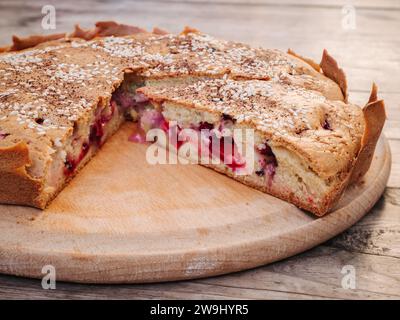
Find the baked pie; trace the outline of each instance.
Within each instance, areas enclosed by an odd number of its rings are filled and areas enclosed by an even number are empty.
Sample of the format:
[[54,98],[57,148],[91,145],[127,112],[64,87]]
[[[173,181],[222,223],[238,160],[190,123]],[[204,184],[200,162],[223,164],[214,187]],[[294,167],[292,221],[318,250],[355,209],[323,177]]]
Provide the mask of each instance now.
[[[254,48],[244,44],[219,40],[190,28],[177,35],[158,29],[148,32],[139,28],[110,22],[98,22],[93,30],[83,30],[77,25],[73,33],[23,38],[14,37],[12,46],[1,48],[0,61],[0,202],[45,208],[120,126],[125,120],[138,122],[138,132],[130,138],[137,141],[152,129],[157,129],[171,136],[171,131],[180,136],[189,129],[196,134],[188,140],[184,137],[167,146],[179,153],[185,142],[196,142],[212,161],[203,164],[245,184],[290,202],[319,216],[329,212],[348,185],[360,179],[368,169],[385,120],[384,101],[377,99],[377,88],[374,84],[370,98],[364,109],[348,102],[346,78],[334,59],[325,50],[320,65],[291,51],[285,53],[278,50]],[[238,142],[232,132],[236,130],[250,129],[254,134],[252,142],[240,141],[246,147],[253,148],[254,156],[250,161],[239,151]]]

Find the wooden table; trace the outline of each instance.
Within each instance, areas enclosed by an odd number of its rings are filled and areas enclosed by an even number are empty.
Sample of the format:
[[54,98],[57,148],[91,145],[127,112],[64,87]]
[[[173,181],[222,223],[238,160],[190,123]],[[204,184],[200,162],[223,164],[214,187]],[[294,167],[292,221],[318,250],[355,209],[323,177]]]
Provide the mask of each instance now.
[[[115,20],[148,28],[155,26],[177,33],[187,24],[218,37],[246,42],[252,45],[283,49],[294,48],[298,53],[319,60],[324,47],[338,60],[347,73],[350,90],[350,100],[361,105],[365,103],[368,97],[372,81],[376,81],[380,89],[380,96],[385,99],[388,116],[385,132],[390,142],[393,160],[392,171],[387,188],[382,198],[365,218],[343,234],[307,252],[280,262],[252,270],[229,275],[192,281],[143,285],[84,285],[57,283],[57,290],[43,290],[40,281],[0,275],[0,298],[24,299],[39,298],[111,298],[134,299],[162,298],[173,299],[233,298],[242,299],[327,299],[371,299],[400,298],[400,39],[398,35],[400,28],[400,2],[396,0],[373,1],[369,0],[337,1],[328,5],[324,0],[283,1],[253,0],[219,0],[215,2],[206,0],[146,1],[49,1],[1,0],[0,5],[0,45],[9,43],[11,34],[26,35],[43,32],[41,25],[42,16],[41,9],[44,4],[54,4],[57,14],[57,32],[69,31],[76,22],[88,27],[97,20]],[[343,268],[349,265],[354,267],[356,278],[355,289],[342,288]],[[356,24],[354,30],[346,18],[352,15],[352,8],[343,9],[343,4],[354,4]]]

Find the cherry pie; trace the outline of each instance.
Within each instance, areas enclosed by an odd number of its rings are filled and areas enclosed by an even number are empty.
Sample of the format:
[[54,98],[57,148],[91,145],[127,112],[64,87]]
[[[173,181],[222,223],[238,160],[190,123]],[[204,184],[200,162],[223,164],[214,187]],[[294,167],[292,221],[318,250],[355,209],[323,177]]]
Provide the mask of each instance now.
[[[245,184],[290,202],[319,216],[324,215],[334,206],[347,185],[360,179],[368,169],[385,120],[384,103],[377,98],[377,89],[374,84],[369,102],[363,109],[348,102],[345,74],[325,50],[320,65],[291,51],[287,53],[276,50],[255,48],[239,43],[219,40],[190,28],[177,35],[156,29],[151,32],[113,22],[99,22],[93,30],[84,30],[77,26],[72,34],[61,34],[48,37],[35,36],[23,39],[14,36],[14,45],[0,49],[0,106],[0,202],[45,208],[50,202],[89,160],[125,120],[138,122],[138,131],[129,138],[133,141],[144,141],[143,136],[152,129],[185,136],[166,146],[178,152],[185,150],[184,145],[196,140],[200,157],[205,152],[210,161],[204,164]],[[239,142],[232,133],[236,129],[241,130],[252,129],[254,133],[253,156],[250,162],[239,150]],[[185,137],[186,128],[196,133],[194,137]]]

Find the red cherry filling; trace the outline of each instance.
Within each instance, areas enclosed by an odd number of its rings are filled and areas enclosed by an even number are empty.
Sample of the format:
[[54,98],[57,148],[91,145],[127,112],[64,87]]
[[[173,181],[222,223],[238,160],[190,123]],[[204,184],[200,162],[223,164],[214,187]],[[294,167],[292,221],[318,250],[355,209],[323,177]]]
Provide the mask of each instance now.
[[103,125],[100,120],[98,120],[91,126],[89,139],[90,143],[94,143],[98,145],[102,144],[101,143],[101,140],[104,134],[103,127]]
[[271,148],[270,147],[267,143],[265,143],[259,148],[258,149],[259,153],[265,156],[269,157],[271,157],[269,156],[274,157],[274,155]]
[[[239,168],[245,167],[245,161],[244,161],[238,157],[237,147],[232,137],[224,137],[218,138],[213,134],[210,138],[209,150],[211,154],[215,157],[219,157],[221,161],[234,171],[235,171]],[[220,143],[213,144],[212,139],[218,139]],[[226,152],[230,152],[227,155]]]
[[267,163],[266,168],[265,166],[265,170],[270,177],[273,178],[276,172],[276,169],[277,165],[276,160],[273,162]]
[[[208,131],[208,141],[209,155],[220,159],[220,161],[226,165],[234,171],[239,168],[243,168],[246,164],[244,160],[240,157],[237,151],[237,147],[232,137],[222,137],[220,138],[210,131],[214,129],[214,124],[206,122],[200,122],[199,125],[192,125],[192,128],[204,134],[207,129]],[[165,121],[167,125],[165,131],[168,131],[168,127],[169,127],[169,133],[170,137],[178,137],[182,129],[178,124],[172,127],[169,126],[168,126],[168,122]],[[170,143],[172,143],[178,150],[188,140],[180,141],[179,139],[175,142],[170,139]],[[199,154],[201,154],[201,145],[199,145]],[[227,151],[230,154],[226,154]]]
[[136,126],[132,134],[129,136],[128,140],[132,142],[139,143],[145,143],[146,141],[146,134],[143,129],[138,126]]
[[169,130],[169,124],[167,120],[166,121],[164,117],[160,124],[160,129],[161,129],[166,132]]
[[262,167],[262,169],[255,171],[256,174],[261,177],[265,175],[265,171]]
[[200,122],[200,123],[197,129],[200,131],[203,130],[212,130],[214,127],[214,125],[210,123],[206,122]]
[[11,134],[1,131],[0,132],[0,140],[2,140],[6,138],[6,137],[10,135]]
[[82,145],[80,155],[75,159],[71,158],[71,156],[67,156],[67,161],[65,162],[64,175],[71,175],[79,164],[84,158],[92,145],[99,147],[103,144],[104,128],[108,122],[109,123],[112,120],[116,110],[117,106],[115,101],[111,99],[110,106],[110,112],[107,114],[101,113],[96,117],[94,122],[90,128],[90,134],[89,132],[88,142],[84,142]]
[[[208,143],[209,151],[209,155],[220,159],[220,161],[226,165],[234,171],[236,171],[236,169],[245,167],[245,162],[239,155],[237,151],[237,147],[235,143],[233,138],[228,136],[219,137],[213,132],[210,131],[214,129],[214,124],[206,122],[201,122],[196,130],[202,131],[203,130],[210,130],[209,139],[209,145]],[[232,121],[232,118],[230,116],[223,114],[222,118],[222,122],[227,121]],[[227,155],[226,152],[230,152]]]
[[68,158],[65,163],[64,172],[65,175],[71,175],[75,170],[79,164],[84,158],[87,154],[90,148],[90,145],[87,143],[83,143],[82,146],[81,151],[79,155],[76,159],[73,159],[69,157]]
[[[205,133],[207,138],[207,132],[208,134],[208,143],[209,155],[220,159],[220,161],[226,165],[234,171],[239,168],[243,168],[245,165],[245,161],[242,160],[238,154],[236,145],[232,137],[217,137],[215,133],[211,132],[214,128],[214,124],[207,122],[200,122],[199,125],[192,125],[192,128],[199,132]],[[179,149],[182,144],[187,141],[177,141],[177,148]],[[199,145],[199,153],[201,156],[201,145]],[[181,130],[182,129],[178,126],[178,136]],[[222,117],[223,120],[230,120]],[[227,151],[230,154],[226,154]]]
[[[137,111],[139,115],[139,126],[129,138],[130,141],[142,143],[145,142],[145,132],[153,128],[159,128],[168,133],[169,139],[169,143],[179,150],[181,146],[190,139],[179,139],[181,133],[183,129],[177,124],[171,125],[164,117],[161,112],[154,109],[145,108],[141,109],[135,106],[135,111]],[[243,168],[246,164],[237,153],[236,149],[237,147],[232,137],[218,137],[210,131],[214,129],[214,124],[206,122],[201,122],[197,125],[191,125],[191,128],[195,130],[199,133],[208,130],[208,140],[209,156],[217,157],[224,163],[234,171],[238,168]],[[101,132],[101,125],[100,128],[97,124],[93,127],[92,140],[96,140],[96,138]],[[234,120],[230,116],[224,115],[222,117],[223,122],[233,122]],[[148,99],[142,98],[143,102],[148,103]],[[201,154],[201,145],[199,145],[199,154]],[[214,142],[215,148],[212,142],[218,139],[217,143]],[[227,149],[224,145],[228,145]],[[226,153],[228,149],[229,154]]]
[[332,130],[329,122],[327,121],[329,120],[325,120],[322,126],[325,130]]
[[278,165],[276,158],[270,146],[266,143],[264,143],[261,147],[257,148],[257,150],[263,157],[259,162],[261,168],[254,172],[261,177],[267,174],[269,178],[269,183],[271,183],[274,176],[276,172],[276,168]]
[[126,110],[141,103],[146,103],[148,102],[147,98],[142,95],[138,94],[133,94],[125,90],[121,87],[120,86],[113,94],[112,98],[121,108]]
[[231,116],[227,114],[223,113],[222,115],[222,119],[225,121],[232,121],[233,123],[237,121]]
[[102,139],[104,135],[104,128],[107,123],[112,119],[116,109],[116,102],[113,100],[111,100],[110,105],[111,112],[108,114],[101,114],[98,116],[96,118],[93,125],[91,126],[90,131],[89,139],[90,143],[93,143],[98,145],[96,146],[101,146],[103,142]]

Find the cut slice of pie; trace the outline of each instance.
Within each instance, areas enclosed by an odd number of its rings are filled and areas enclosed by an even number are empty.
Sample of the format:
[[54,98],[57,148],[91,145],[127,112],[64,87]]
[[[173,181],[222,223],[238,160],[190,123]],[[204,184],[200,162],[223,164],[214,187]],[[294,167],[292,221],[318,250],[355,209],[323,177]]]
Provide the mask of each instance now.
[[[44,37],[14,38],[14,45],[3,49],[0,55],[0,203],[27,205],[44,209],[50,202],[90,159],[125,120],[137,121],[143,134],[155,129],[177,137],[176,142],[164,144],[180,153],[196,142],[197,156],[210,162],[201,163],[255,188],[286,200],[317,215],[322,215],[330,210],[349,183],[358,180],[367,171],[385,119],[383,102],[378,100],[375,85],[368,105],[363,109],[347,102],[347,88],[344,73],[325,51],[320,66],[290,51],[286,54],[277,50],[255,49],[243,44],[218,40],[192,29],[185,29],[180,35],[173,35],[157,29],[150,33],[138,28],[103,21],[92,30],[83,30],[77,26],[73,34]],[[240,139],[233,134],[247,129],[254,133],[251,138]],[[250,160],[241,147],[253,154]]]
[[[189,85],[168,85],[143,88],[136,90],[149,100],[149,105],[154,106],[152,113],[154,123],[164,130],[168,129],[178,133],[177,143],[170,141],[182,157],[192,149],[185,147],[185,143],[191,143],[200,148],[199,155],[205,152],[211,160],[215,158],[220,161],[206,161],[205,165],[212,168],[246,184],[295,204],[318,215],[323,215],[333,206],[347,184],[361,147],[362,139],[366,125],[362,109],[354,105],[326,99],[321,93],[290,85],[258,80],[240,81],[219,79],[202,81]],[[148,120],[140,120],[145,131],[149,129]],[[241,145],[241,149],[235,139],[235,128]],[[255,136],[246,135],[241,131],[246,130]],[[196,131],[197,135],[191,134],[191,130]],[[251,151],[249,155],[240,154]]]

